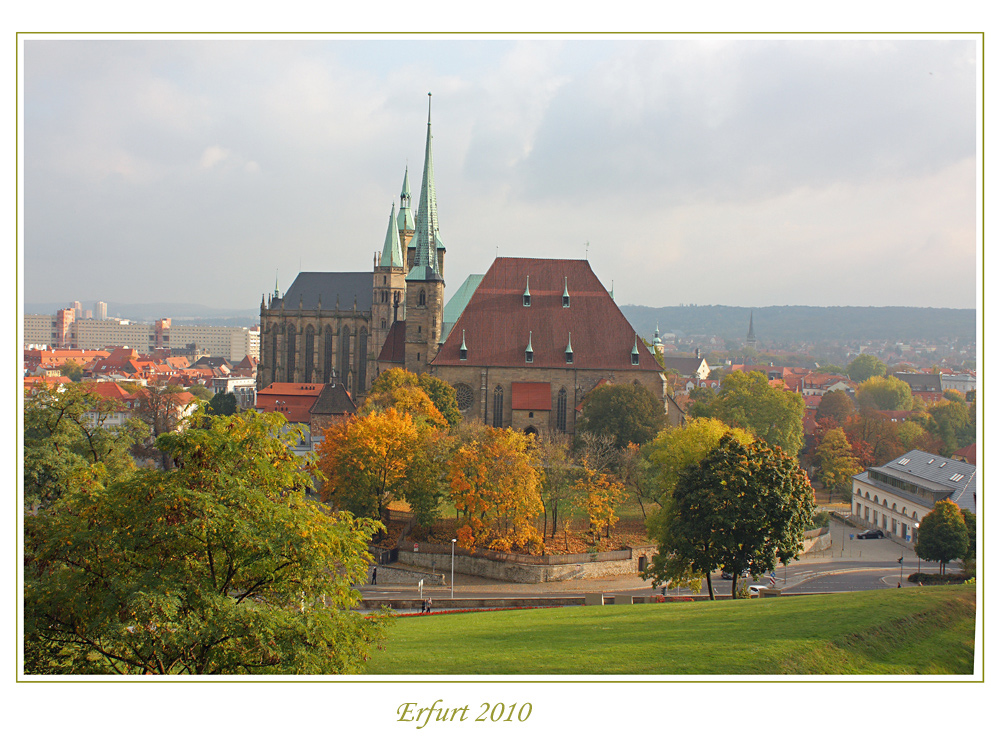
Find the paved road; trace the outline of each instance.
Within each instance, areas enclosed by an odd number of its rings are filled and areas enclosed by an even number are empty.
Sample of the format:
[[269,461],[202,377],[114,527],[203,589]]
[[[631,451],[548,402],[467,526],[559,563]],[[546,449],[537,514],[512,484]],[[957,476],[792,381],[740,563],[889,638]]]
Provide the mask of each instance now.
[[[898,544],[889,539],[859,540],[850,536],[859,530],[836,521],[831,521],[831,549],[808,554],[775,572],[776,587],[788,592],[810,593],[825,592],[843,592],[895,588],[900,581],[899,557],[903,558],[903,586],[910,585],[905,577],[919,570],[932,572],[937,568],[925,562],[919,563],[911,547]],[[454,594],[455,599],[496,598],[578,597],[588,592],[602,592],[608,595],[627,593],[634,595],[648,595],[655,592],[649,583],[636,575],[534,584],[517,584],[455,573],[455,591],[449,586],[425,586],[423,595],[448,603]],[[416,599],[420,596],[415,585],[360,586],[363,597],[371,600]],[[728,595],[732,584],[716,575],[713,579],[715,594]],[[750,583],[768,585],[768,577]],[[690,591],[682,590],[666,592],[690,595]],[[953,572],[959,569],[954,562],[948,569]],[[701,595],[708,595],[704,583]]]

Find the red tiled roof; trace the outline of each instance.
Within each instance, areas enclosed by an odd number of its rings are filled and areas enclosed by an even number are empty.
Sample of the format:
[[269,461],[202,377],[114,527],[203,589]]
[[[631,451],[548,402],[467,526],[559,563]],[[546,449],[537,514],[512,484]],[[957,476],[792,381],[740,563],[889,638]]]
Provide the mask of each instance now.
[[512,382],[512,410],[525,410],[548,411],[552,409],[551,384],[547,382]]
[[279,382],[271,384],[257,394],[256,401],[256,409],[265,412],[281,412],[290,422],[301,423],[308,423],[310,419],[310,410],[320,396],[324,388],[324,384],[284,383]]
[[976,443],[972,444],[954,451],[953,458],[960,459],[964,459],[968,464],[977,465],[977,456]]
[[[636,333],[585,260],[516,258],[504,257],[496,259],[471,298],[433,362],[433,366],[452,365],[623,370],[662,371],[655,359],[642,342],[638,341],[639,365],[631,365],[631,352],[636,342]],[[464,332],[468,353],[466,361],[460,360],[459,350]],[[525,352],[530,334],[534,362],[526,363]],[[567,364],[565,353],[572,334],[573,364]],[[522,299],[527,282],[532,304],[525,308]],[[563,308],[563,287],[567,287],[571,306]]]

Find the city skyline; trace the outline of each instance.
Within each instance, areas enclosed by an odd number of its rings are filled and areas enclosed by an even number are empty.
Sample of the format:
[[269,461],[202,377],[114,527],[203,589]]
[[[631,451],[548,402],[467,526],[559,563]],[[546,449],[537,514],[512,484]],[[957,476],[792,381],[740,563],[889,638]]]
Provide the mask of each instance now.
[[974,308],[977,294],[977,90],[978,44],[966,38],[878,38],[766,39],[680,36],[647,39],[263,40],[27,40],[24,47],[24,299],[27,303],[101,297],[110,303],[185,302],[228,308],[255,308],[263,294],[288,288],[298,271],[365,271],[381,248],[387,218],[408,166],[416,200],[429,93],[433,93],[436,180],[449,296],[470,273],[484,273],[496,256],[586,257],[620,303],[639,305],[884,305]]

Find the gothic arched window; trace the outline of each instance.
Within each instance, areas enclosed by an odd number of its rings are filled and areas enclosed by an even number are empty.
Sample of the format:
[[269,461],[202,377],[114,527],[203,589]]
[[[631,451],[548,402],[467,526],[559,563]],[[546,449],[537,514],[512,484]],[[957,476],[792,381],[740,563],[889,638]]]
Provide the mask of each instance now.
[[286,342],[287,361],[286,366],[287,368],[285,377],[287,382],[294,382],[295,378],[296,342],[296,330],[293,322],[287,325]]
[[494,389],[493,402],[493,426],[498,428],[503,426],[503,403],[504,395],[502,386],[498,384]]
[[563,386],[560,390],[557,396],[556,421],[556,426],[559,431],[565,433],[567,429],[567,406],[568,396],[567,391]]
[[331,326],[327,325],[324,331],[323,356],[323,382],[328,383],[331,381],[333,372],[334,348],[334,335]]
[[308,325],[305,332],[305,375],[304,382],[311,383],[313,374],[314,366],[315,331],[312,325]]
[[338,361],[338,375],[341,381],[346,385],[348,380],[348,374],[350,370],[350,330],[347,326],[343,326],[340,331],[341,338],[340,341],[340,351]]
[[363,328],[358,332],[358,358],[357,362],[358,374],[358,391],[365,391],[367,388],[367,358],[368,334],[367,329]]
[[426,306],[426,292],[423,290],[421,290],[418,297],[418,307],[422,307]]

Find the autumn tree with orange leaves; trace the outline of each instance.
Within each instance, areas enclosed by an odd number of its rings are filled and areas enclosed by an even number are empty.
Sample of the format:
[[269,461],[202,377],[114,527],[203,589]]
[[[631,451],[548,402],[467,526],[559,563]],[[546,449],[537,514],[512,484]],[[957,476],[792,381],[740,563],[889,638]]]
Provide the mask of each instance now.
[[319,459],[318,466],[325,479],[321,489],[323,499],[337,509],[347,510],[359,517],[381,518],[389,502],[405,493],[420,440],[418,429],[412,417],[391,408],[383,412],[373,411],[365,416],[346,419],[325,430],[325,440],[318,448]]
[[458,448],[451,460],[448,472],[452,498],[459,513],[458,544],[465,548],[479,547],[502,551],[540,552],[544,546],[533,520],[542,512],[541,489],[542,476],[534,438],[517,431],[484,427]]
[[624,486],[619,480],[603,471],[594,470],[584,463],[581,475],[574,484],[575,504],[587,513],[590,523],[590,534],[595,537],[599,537],[602,529],[609,538],[611,528],[619,519],[615,512],[617,506],[626,499],[627,494]]

